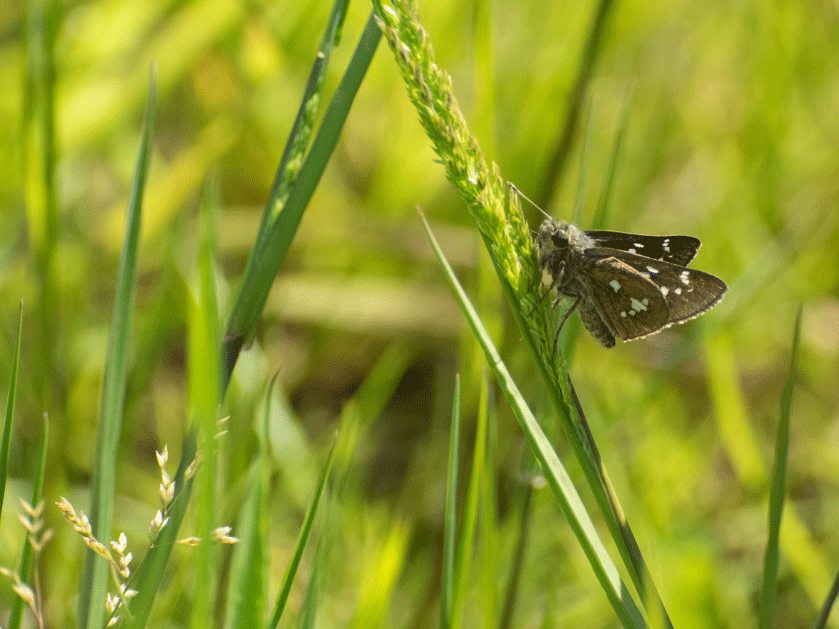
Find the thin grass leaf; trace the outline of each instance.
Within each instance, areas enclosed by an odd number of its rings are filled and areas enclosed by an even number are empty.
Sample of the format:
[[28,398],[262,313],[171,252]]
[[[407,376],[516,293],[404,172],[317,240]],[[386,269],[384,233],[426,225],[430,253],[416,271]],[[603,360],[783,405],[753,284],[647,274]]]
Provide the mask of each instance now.
[[614,140],[600,194],[591,223],[591,229],[605,229],[608,222],[611,205],[610,201],[616,175],[626,137],[628,126],[630,107],[632,100],[630,94],[625,101],[616,135]]
[[777,576],[779,561],[779,544],[781,521],[784,503],[786,473],[788,460],[789,430],[793,391],[797,374],[802,318],[802,308],[800,304],[796,316],[791,352],[789,373],[780,399],[780,414],[776,437],[775,455],[770,487],[768,536],[764,564],[763,583],[760,607],[759,625],[760,629],[770,629],[774,624],[774,603],[777,586]]
[[596,116],[596,109],[593,102],[590,102],[586,125],[586,129],[581,158],[579,172],[577,187],[575,193],[575,198],[572,223],[577,224],[582,224],[582,216],[585,200],[587,177],[589,171],[591,147],[593,141],[594,127],[594,123]]
[[[149,148],[156,108],[156,70],[152,69],[141,140],[129,204],[125,239],[119,264],[114,307],[109,334],[107,356],[102,389],[102,400],[96,438],[91,486],[91,502],[90,517],[93,533],[98,540],[110,539],[115,488],[115,466],[122,420],[131,327],[131,312],[133,304],[143,199],[150,157]],[[79,616],[82,627],[98,628],[103,624],[109,567],[103,558],[88,549],[84,574],[80,587]]]
[[13,424],[19,364],[22,329],[23,305],[22,301],[20,302],[18,332],[12,365],[2,438],[0,442],[0,521],[2,521],[2,511],[8,474],[8,467],[12,428]]
[[328,553],[326,549],[327,544],[324,538],[320,538],[311,566],[311,574],[301,612],[299,625],[300,629],[312,629],[315,625],[319,600],[319,596],[322,591],[323,587],[321,576],[321,568],[325,564]]
[[[34,506],[39,504],[43,498],[43,491],[46,473],[50,426],[48,417],[45,412],[43,428],[37,454],[38,467],[35,471],[33,482],[32,500],[30,504]],[[38,589],[33,581],[34,550],[28,533],[24,541],[18,573],[18,577],[21,582],[31,584],[34,591]],[[24,601],[19,597],[15,597],[8,622],[8,629],[20,629],[24,610]],[[37,571],[34,575],[37,579]]]
[[451,627],[459,627],[463,625],[463,610],[467,589],[470,583],[471,554],[474,544],[475,531],[477,526],[480,485],[486,454],[486,448],[488,413],[488,383],[485,376],[481,381],[481,385],[471,471],[466,497],[463,519],[458,537],[455,559],[453,584],[454,592],[451,620]]
[[[487,421],[487,435],[485,441],[485,453],[481,476],[479,480],[479,520],[478,539],[480,551],[480,606],[482,610],[482,625],[488,629],[494,629],[498,615],[498,582],[500,550],[498,540],[501,527],[496,517],[499,507],[497,501],[500,491],[496,484],[498,460],[498,416],[495,404],[496,396],[490,394],[488,398]],[[485,366],[483,372],[483,381],[489,379]]]
[[839,571],[837,571],[829,592],[821,608],[817,617],[812,626],[812,629],[822,629],[827,626],[827,622],[834,603],[839,593]]
[[219,347],[220,341],[217,300],[215,286],[214,257],[215,252],[213,215],[216,193],[209,185],[202,198],[200,218],[199,273],[198,289],[194,299],[189,299],[189,313],[188,372],[191,422],[199,427],[201,438],[201,463],[197,472],[198,486],[195,534],[204,542],[197,547],[193,565],[196,584],[190,625],[195,629],[201,629],[211,625],[211,597],[213,576],[216,572],[218,545],[212,542],[212,531],[223,524],[216,521],[218,514],[217,500],[218,484],[218,445],[216,440],[220,389]]
[[251,472],[248,493],[237,520],[236,529],[240,542],[235,546],[231,570],[231,579],[227,594],[226,616],[224,626],[229,629],[244,627],[258,627],[264,623],[266,573],[264,552],[266,523],[264,506],[269,479],[268,446],[272,395],[277,378],[277,373],[272,378],[266,391],[262,425],[259,437],[259,456]]
[[364,569],[361,579],[358,608],[354,617],[349,625],[350,629],[371,629],[384,626],[384,621],[390,604],[395,598],[395,587],[408,553],[408,544],[410,537],[410,530],[408,524],[401,520],[396,520],[391,527],[376,556]]
[[483,327],[476,313],[434,238],[427,222],[423,216],[423,222],[433,249],[444,270],[447,280],[487,358],[488,363],[495,374],[500,386],[536,456],[561,510],[583,550],[620,622],[626,627],[646,627],[643,618],[604,547],[588,514],[571,480],[535,418],[531,412]]
[[452,627],[453,600],[456,593],[454,581],[455,541],[457,529],[456,505],[459,456],[460,404],[460,377],[458,373],[455,378],[455,384],[452,405],[452,420],[450,434],[447,484],[446,491],[446,507],[443,548],[443,562],[441,584],[441,628],[446,629]]
[[531,522],[531,505],[533,493],[533,483],[527,483],[519,521],[519,532],[512,558],[510,573],[507,583],[504,589],[504,602],[498,624],[498,629],[508,629],[512,626],[512,621],[517,601],[520,582]]
[[567,160],[575,135],[578,121],[585,97],[601,47],[602,37],[608,15],[613,4],[613,0],[600,0],[593,19],[586,44],[581,56],[575,84],[571,93],[567,114],[561,132],[557,134],[558,140],[546,166],[542,184],[535,198],[541,207],[547,207],[557,188],[564,171]]
[[319,483],[300,532],[294,554],[285,574],[275,605],[271,618],[266,626],[271,629],[276,628],[284,611],[293,582],[308,540],[321,497],[330,473],[335,445],[337,441],[337,433],[335,434]]
[[279,210],[275,209],[278,199],[270,198],[265,211],[277,217],[264,223],[264,237],[260,235],[245,270],[227,325],[223,349],[225,370],[222,384],[226,387],[242,345],[254,334],[271,287],[310,200],[337,142],[339,135],[361,82],[365,75],[382,34],[371,15],[347,69],[329,105],[309,153]]

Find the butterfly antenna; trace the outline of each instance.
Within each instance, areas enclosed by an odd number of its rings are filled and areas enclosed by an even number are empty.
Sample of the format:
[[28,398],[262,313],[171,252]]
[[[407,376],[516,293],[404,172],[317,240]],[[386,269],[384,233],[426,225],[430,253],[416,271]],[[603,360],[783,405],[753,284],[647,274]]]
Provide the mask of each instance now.
[[509,187],[519,196],[528,202],[547,218],[553,218],[543,210],[533,201],[518,189],[512,182],[508,182]]

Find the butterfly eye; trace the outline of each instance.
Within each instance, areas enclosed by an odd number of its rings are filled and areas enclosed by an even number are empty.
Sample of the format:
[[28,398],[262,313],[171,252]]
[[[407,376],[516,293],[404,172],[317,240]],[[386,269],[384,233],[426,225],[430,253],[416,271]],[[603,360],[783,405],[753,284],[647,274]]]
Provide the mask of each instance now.
[[568,246],[568,241],[567,237],[564,237],[554,233],[551,237],[553,244],[558,248],[564,248]]

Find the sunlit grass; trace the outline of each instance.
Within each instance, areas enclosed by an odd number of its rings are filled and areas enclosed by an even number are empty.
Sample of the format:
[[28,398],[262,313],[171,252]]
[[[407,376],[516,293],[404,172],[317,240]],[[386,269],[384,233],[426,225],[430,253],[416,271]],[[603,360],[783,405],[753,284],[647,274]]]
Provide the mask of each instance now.
[[[541,3],[473,6],[422,1],[418,13],[476,142],[499,174],[533,197],[547,188],[545,210],[585,227],[696,235],[704,242],[696,264],[729,282],[724,303],[696,322],[608,351],[581,335],[567,365],[606,467],[675,626],[755,626],[763,577],[770,475],[797,304],[804,305],[791,415],[784,518],[780,531],[774,626],[809,626],[824,601],[837,566],[834,481],[839,462],[831,425],[836,415],[839,217],[836,211],[836,15],[829,5],[614,4],[604,26],[577,133],[561,171],[549,172],[597,9],[592,5]],[[206,530],[208,512],[244,540],[232,550],[172,548],[148,626],[185,626],[209,617],[246,618],[258,606],[266,623],[297,547],[301,556],[279,626],[437,626],[444,602],[456,598],[466,626],[498,626],[504,600],[515,600],[509,626],[613,626],[616,618],[549,490],[528,489],[536,468],[513,415],[493,385],[484,391],[471,334],[451,300],[414,211],[420,205],[462,285],[488,324],[499,353],[579,491],[601,537],[609,534],[553,414],[529,350],[485,261],[469,206],[453,191],[411,104],[390,52],[380,45],[358,92],[279,269],[265,271],[266,311],[253,313],[223,408],[201,416],[231,416],[218,443],[217,494],[202,498],[194,491],[178,538]],[[76,626],[86,546],[53,505],[63,495],[88,513],[97,418],[101,416],[108,335],[151,60],[159,65],[159,94],[137,262],[136,298],[127,348],[122,428],[114,458],[113,525],[105,543],[125,531],[136,562],[143,559],[160,480],[154,452],[167,444],[175,466],[196,410],[188,376],[217,354],[187,345],[214,317],[222,331],[234,304],[333,3],[283,3],[262,7],[210,0],[186,6],[89,4],[4,15],[8,35],[0,44],[0,138],[0,353],[0,389],[15,388],[8,474],[0,530],[0,564],[18,570],[25,538],[15,498],[45,502],[44,519],[56,535],[38,555],[49,626]],[[370,4],[350,3],[338,47],[332,50],[313,124],[317,130],[371,12]],[[458,490],[446,501],[453,389],[461,372]],[[443,571],[466,516],[479,537],[459,581]],[[329,482],[303,547],[296,546],[337,431]],[[208,252],[198,205],[212,187],[216,250]],[[0,625],[18,602],[10,580],[0,580]],[[20,298],[25,314],[16,385],[12,379]],[[251,608],[234,597],[249,580],[264,586]],[[479,414],[486,423],[485,443],[474,443]],[[212,277],[219,312],[207,292]],[[192,620],[182,611],[202,601]]]

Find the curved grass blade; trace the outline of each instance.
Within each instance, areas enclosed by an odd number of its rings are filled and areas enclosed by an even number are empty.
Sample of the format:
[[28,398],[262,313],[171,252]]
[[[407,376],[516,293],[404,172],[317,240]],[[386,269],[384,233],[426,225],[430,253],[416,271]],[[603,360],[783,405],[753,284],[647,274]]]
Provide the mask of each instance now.
[[6,484],[7,480],[9,455],[11,442],[11,434],[14,417],[14,413],[16,394],[16,387],[19,364],[22,327],[23,305],[21,300],[19,315],[18,333],[12,365],[2,438],[0,442],[0,521],[2,521],[2,506],[4,502]]
[[786,473],[788,460],[789,428],[793,392],[797,370],[800,342],[802,315],[802,307],[799,306],[795,323],[788,376],[782,394],[780,404],[780,415],[776,438],[775,456],[770,488],[768,537],[765,555],[763,581],[760,609],[759,624],[760,629],[770,629],[774,624],[774,603],[777,586],[777,576],[779,561],[779,539],[784,502]]
[[456,502],[459,456],[460,408],[460,378],[459,373],[455,379],[455,385],[452,406],[452,420],[450,434],[447,483],[446,492],[446,507],[443,552],[443,566],[441,584],[441,628],[446,629],[452,626],[453,599],[455,595],[454,573],[455,553],[456,521]]
[[828,618],[834,603],[839,593],[839,572],[837,572],[827,597],[820,610],[819,614],[813,624],[811,629],[822,629],[826,627]]
[[527,405],[482,325],[477,315],[434,238],[427,221],[422,216],[424,225],[433,249],[444,270],[447,280],[487,358],[488,363],[498,379],[499,385],[514,412],[550,486],[560,508],[572,529],[612,607],[624,627],[646,627],[645,622],[601,541],[587,512],[572,482],[547,438]]
[[192,565],[196,584],[190,623],[193,628],[200,629],[211,625],[211,598],[218,546],[212,542],[212,531],[222,524],[218,520],[218,442],[216,438],[220,390],[219,347],[220,338],[214,267],[213,261],[215,252],[213,210],[216,205],[217,191],[213,185],[207,185],[201,200],[199,235],[199,280],[195,295],[190,296],[188,312],[188,371],[190,417],[202,435],[201,462],[196,475],[197,482],[195,534],[203,541],[196,550]]
[[[126,234],[119,265],[113,314],[109,333],[106,365],[102,388],[102,398],[99,422],[97,426],[95,457],[92,474],[90,519],[94,536],[98,539],[110,539],[113,510],[116,457],[121,429],[128,360],[128,353],[139,241],[142,205],[150,157],[149,148],[156,108],[156,70],[152,69],[141,140],[128,211]],[[88,549],[80,593],[79,608],[80,627],[97,627],[103,626],[108,574],[106,561]]]
[[272,617],[266,626],[270,629],[276,628],[282,616],[304,550],[309,537],[316,512],[331,469],[334,451],[337,440],[337,433],[335,434],[319,483],[300,532],[294,554],[285,574],[282,585],[277,597]]
[[562,175],[574,138],[585,95],[600,51],[602,36],[609,13],[613,4],[613,0],[600,0],[595,13],[585,48],[581,56],[575,84],[571,94],[571,100],[561,133],[546,167],[542,185],[536,197],[537,203],[543,207],[547,207]]
[[[42,499],[46,470],[49,435],[49,419],[45,412],[44,417],[44,423],[37,455],[38,465],[33,481],[32,506],[38,505]],[[33,572],[34,560],[34,551],[28,534],[24,542],[18,574],[20,581],[24,583],[30,582],[30,576]],[[24,603],[20,597],[15,597],[8,623],[9,629],[20,629],[22,622]],[[33,576],[37,579],[37,568]]]
[[227,612],[224,625],[229,628],[248,627],[257,627],[263,624],[265,604],[265,560],[264,551],[266,522],[264,506],[270,474],[268,452],[269,428],[271,404],[274,387],[277,377],[276,373],[269,383],[266,394],[262,426],[259,436],[259,456],[251,472],[248,494],[237,521],[236,530],[240,541],[235,548],[231,570],[231,580],[228,592]]

